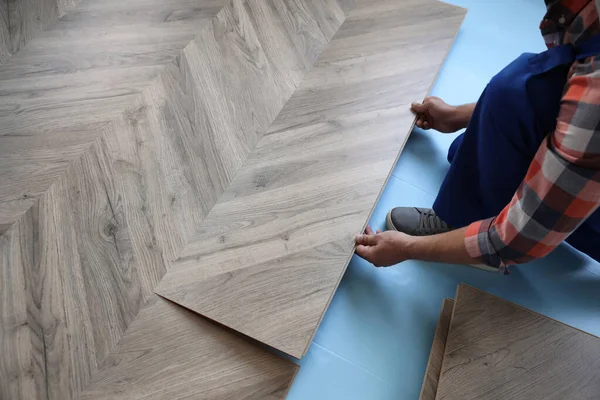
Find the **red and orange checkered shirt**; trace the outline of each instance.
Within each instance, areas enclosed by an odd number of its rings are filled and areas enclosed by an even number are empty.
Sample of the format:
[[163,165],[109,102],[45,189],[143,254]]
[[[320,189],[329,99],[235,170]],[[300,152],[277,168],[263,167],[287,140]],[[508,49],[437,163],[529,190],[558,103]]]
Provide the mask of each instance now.
[[[555,131],[543,142],[529,168],[527,175],[510,202],[496,217],[472,223],[467,229],[465,240],[466,247],[470,255],[488,265],[499,267],[501,272],[508,273],[507,265],[526,262],[547,255],[600,206],[600,55],[572,64],[561,102]],[[600,34],[599,12],[600,0],[546,0],[547,13],[540,27],[548,48],[568,42],[576,46],[593,36]],[[557,221],[556,215],[562,215]]]

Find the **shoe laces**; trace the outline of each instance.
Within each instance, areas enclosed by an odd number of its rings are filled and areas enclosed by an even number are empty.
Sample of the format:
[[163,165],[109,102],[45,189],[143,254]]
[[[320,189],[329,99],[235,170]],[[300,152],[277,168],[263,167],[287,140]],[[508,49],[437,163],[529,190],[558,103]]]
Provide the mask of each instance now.
[[418,209],[421,216],[420,229],[421,233],[427,235],[440,233],[449,231],[451,229],[449,225],[439,218],[432,209]]

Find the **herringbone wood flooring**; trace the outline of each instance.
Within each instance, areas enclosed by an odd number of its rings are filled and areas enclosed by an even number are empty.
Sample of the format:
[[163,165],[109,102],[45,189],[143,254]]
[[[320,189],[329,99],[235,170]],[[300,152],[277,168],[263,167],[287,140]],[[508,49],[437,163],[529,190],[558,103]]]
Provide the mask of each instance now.
[[407,104],[425,95],[464,15],[464,11],[432,0],[360,1],[353,14],[354,0],[179,0],[83,1],[0,65],[0,394],[2,399],[143,398],[281,398],[297,368],[231,332],[152,294],[165,273],[174,272],[165,282],[165,295],[173,297],[172,282],[195,284],[181,288],[197,302],[176,301],[245,334],[296,355],[303,354],[352,252],[351,235],[364,224],[412,124]]

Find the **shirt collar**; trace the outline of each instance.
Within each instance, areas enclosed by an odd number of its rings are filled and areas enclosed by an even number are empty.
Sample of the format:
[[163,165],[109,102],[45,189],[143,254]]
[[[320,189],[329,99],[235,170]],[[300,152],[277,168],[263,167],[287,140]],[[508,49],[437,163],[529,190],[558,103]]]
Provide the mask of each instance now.
[[569,40],[565,37],[577,17],[586,6],[590,5],[594,8],[593,0],[545,0],[547,8],[547,12],[544,17],[540,25],[540,29],[548,47],[553,47],[564,43]]

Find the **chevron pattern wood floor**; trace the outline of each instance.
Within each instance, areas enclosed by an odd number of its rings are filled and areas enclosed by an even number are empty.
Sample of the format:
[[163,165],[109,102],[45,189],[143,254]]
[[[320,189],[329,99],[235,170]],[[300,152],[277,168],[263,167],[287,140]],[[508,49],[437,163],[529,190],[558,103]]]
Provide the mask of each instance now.
[[67,168],[78,157],[97,139],[108,124],[133,105],[138,95],[153,82],[167,65],[172,64],[181,51],[205,25],[213,18],[227,1],[221,0],[176,0],[167,2],[160,0],[109,0],[100,2],[87,0],[10,58],[0,69],[0,233],[16,222]]
[[59,18],[64,16],[66,12],[75,7],[79,0],[5,0],[0,5],[0,64],[6,61],[10,55],[15,53]]
[[158,294],[297,358],[304,355],[353,251],[353,236],[362,230],[404,144],[414,120],[408,108],[411,102],[426,95],[464,17],[464,10],[434,1],[408,0],[360,1],[300,85],[197,230],[157,289]]
[[[425,95],[464,16],[464,11],[435,1],[349,0],[110,0],[99,2],[84,0],[0,65],[0,369],[0,399],[73,399],[282,398],[297,367],[230,331],[153,294],[162,278],[160,293],[227,326],[296,356],[303,355],[352,252],[351,235],[363,226],[413,123],[407,104]],[[183,299],[174,294],[179,285]]]
[[8,2],[2,2],[0,5],[0,64],[4,63],[8,58],[11,54],[9,25]]
[[[150,313],[138,313],[147,301],[157,310],[152,291],[186,241],[186,235],[199,224],[255,144],[260,129],[265,131],[318,55],[341,24],[352,2],[334,1],[233,1],[220,10],[224,2],[83,2],[41,38],[33,40],[0,69],[1,113],[0,152],[2,238],[0,239],[0,341],[4,356],[0,360],[2,399],[76,398],[107,365],[104,360],[127,351],[116,346],[125,337],[146,338],[148,324],[142,319],[155,317]],[[275,378],[256,367],[270,362],[283,363],[262,350],[259,356],[227,361],[230,368],[249,368],[246,379],[254,379],[257,386]],[[205,343],[213,352],[225,352],[225,342],[211,341],[211,331],[197,338],[195,352]],[[136,350],[149,357],[168,350],[170,343],[151,342],[159,336],[150,335],[146,350]],[[286,383],[295,372],[295,365],[287,363],[272,382],[280,389],[282,377]],[[170,324],[186,326],[185,317],[176,315]],[[115,368],[122,365],[113,361],[105,361]],[[170,368],[170,374],[179,374],[178,368]]]

